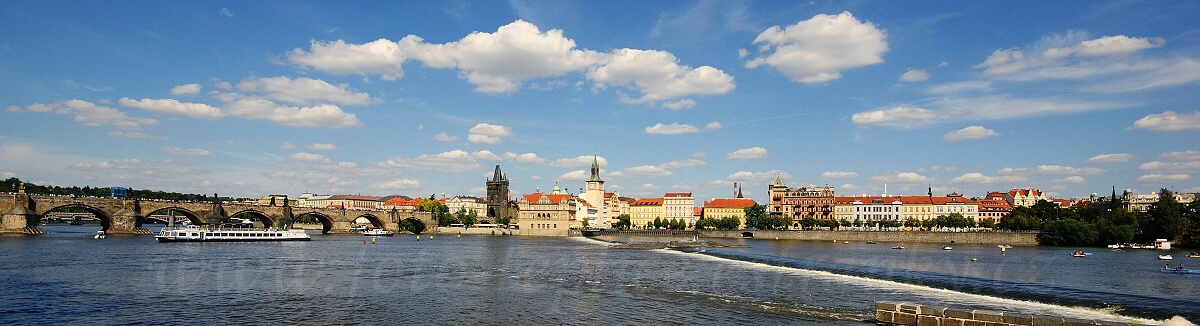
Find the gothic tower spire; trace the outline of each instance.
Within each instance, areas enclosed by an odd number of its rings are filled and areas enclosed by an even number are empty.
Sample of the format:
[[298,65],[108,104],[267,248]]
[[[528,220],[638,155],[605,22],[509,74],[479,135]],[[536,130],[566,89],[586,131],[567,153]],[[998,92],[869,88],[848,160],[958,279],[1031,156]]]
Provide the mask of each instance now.
[[598,163],[597,156],[594,155],[593,162],[591,166],[591,175],[589,179],[586,181],[602,181],[599,176],[599,167]]

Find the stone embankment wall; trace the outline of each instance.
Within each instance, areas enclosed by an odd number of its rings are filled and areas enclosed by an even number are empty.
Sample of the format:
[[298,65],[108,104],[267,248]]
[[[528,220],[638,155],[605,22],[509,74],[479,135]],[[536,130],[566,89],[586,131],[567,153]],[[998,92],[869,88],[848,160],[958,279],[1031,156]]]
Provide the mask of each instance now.
[[1088,320],[1010,312],[961,309],[883,301],[878,301],[876,305],[875,319],[877,325],[901,325],[905,326],[928,325],[948,326],[953,325],[1025,326],[1038,326],[1045,325],[1068,326],[1097,325],[1147,325],[1145,324],[1099,320]]
[[458,234],[467,235],[516,235],[516,230],[512,229],[494,228],[466,227],[440,227],[433,233],[442,234],[449,234],[454,235]]
[[940,232],[918,231],[842,231],[808,230],[801,231],[747,230],[714,231],[705,230],[698,233],[702,237],[729,238],[742,238],[745,232],[750,232],[757,239],[774,239],[828,241],[863,241],[898,242],[977,244],[1001,244],[1017,246],[1038,246],[1037,233],[1013,232]]

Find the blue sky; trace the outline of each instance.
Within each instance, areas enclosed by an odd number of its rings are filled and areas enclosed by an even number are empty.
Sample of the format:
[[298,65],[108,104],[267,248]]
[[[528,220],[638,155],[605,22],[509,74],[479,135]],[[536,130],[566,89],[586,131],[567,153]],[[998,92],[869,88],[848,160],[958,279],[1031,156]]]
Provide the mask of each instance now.
[[658,197],[667,192],[693,192],[699,201],[731,196],[736,181],[747,196],[764,202],[766,184],[778,174],[791,186],[832,184],[840,195],[881,194],[911,194],[960,192],[972,196],[1015,188],[1037,188],[1066,199],[1119,189],[1200,191],[1195,175],[1200,173],[1200,24],[1200,3],[1187,1],[958,2],[626,1],[342,2],[334,1],[122,2],[18,1],[0,9],[0,176],[53,185],[121,186],[242,197],[303,193],[430,196],[484,195],[484,181],[498,163],[509,176],[514,195],[560,186],[578,192],[595,154],[608,190],[632,197]]

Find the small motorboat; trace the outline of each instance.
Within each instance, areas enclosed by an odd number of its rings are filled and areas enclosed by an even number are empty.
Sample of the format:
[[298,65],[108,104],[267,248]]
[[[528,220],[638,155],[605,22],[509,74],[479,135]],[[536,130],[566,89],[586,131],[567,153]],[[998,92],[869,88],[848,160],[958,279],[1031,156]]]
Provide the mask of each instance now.
[[866,244],[876,244],[876,242],[874,241],[866,241]]
[[890,249],[903,250],[907,249],[906,247],[899,245],[895,246]]
[[950,246],[945,246],[941,249],[946,250],[951,250],[954,249]]
[[1078,257],[1083,258],[1081,257],[1086,257],[1086,253],[1082,251],[1074,251],[1072,254],[1073,257]]
[[1169,254],[1159,254],[1158,257],[1159,260],[1171,260],[1174,258]]
[[1200,274],[1200,270],[1194,269],[1172,268],[1163,268],[1159,271],[1163,273],[1186,274]]
[[1187,255],[1188,258],[1200,258],[1200,253],[1196,252],[1192,252]]
[[100,230],[102,231],[97,231],[95,235],[94,234],[94,239],[106,239],[107,237],[105,231]]

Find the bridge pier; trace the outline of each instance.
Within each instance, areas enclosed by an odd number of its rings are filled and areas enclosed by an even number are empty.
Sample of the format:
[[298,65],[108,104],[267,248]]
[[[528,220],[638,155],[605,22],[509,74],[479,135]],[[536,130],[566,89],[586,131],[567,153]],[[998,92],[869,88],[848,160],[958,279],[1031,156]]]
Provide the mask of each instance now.
[[40,235],[46,232],[39,227],[41,216],[35,213],[29,207],[33,203],[25,194],[21,193],[14,196],[14,206],[3,212],[2,221],[0,224],[0,235]]
[[133,209],[126,207],[111,216],[111,224],[103,226],[106,234],[141,235],[145,235],[154,234],[149,230],[142,227],[139,222],[143,217],[137,211],[141,208],[137,200],[133,200]]

